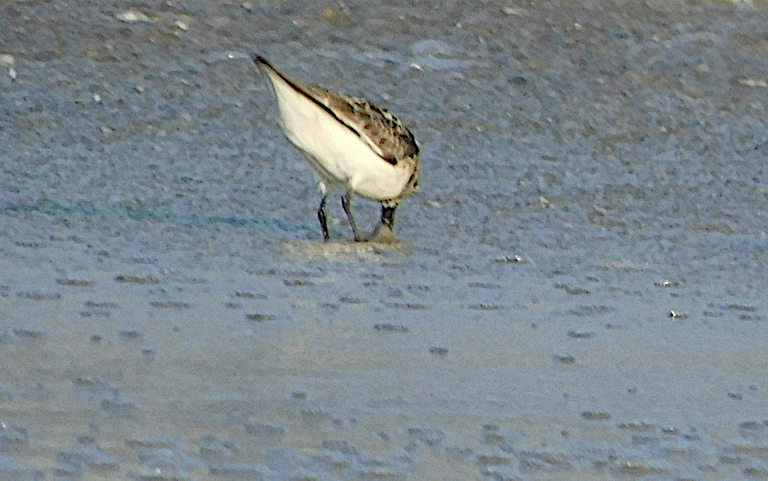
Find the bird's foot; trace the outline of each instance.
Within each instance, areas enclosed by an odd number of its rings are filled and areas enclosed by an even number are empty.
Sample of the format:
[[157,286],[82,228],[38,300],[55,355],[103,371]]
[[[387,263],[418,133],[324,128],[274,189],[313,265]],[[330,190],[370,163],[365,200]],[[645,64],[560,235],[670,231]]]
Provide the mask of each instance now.
[[390,227],[382,223],[378,225],[374,231],[370,234],[355,240],[361,242],[366,242],[386,244],[395,244],[399,242],[397,238],[394,235]]

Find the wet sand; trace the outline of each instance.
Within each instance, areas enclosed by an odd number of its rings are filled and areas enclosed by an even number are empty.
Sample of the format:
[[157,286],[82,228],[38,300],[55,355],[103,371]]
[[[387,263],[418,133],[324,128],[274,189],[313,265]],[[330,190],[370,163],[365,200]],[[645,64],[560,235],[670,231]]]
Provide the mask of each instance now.
[[[211,2],[136,4],[133,18],[121,2],[23,2],[0,6],[0,256],[0,479],[723,479],[768,477],[768,333],[766,329],[768,182],[766,175],[768,64],[765,4],[706,2],[582,2],[465,6],[462,2],[390,8],[373,1],[340,6]],[[402,117],[422,143],[422,190],[398,209],[395,246],[353,243],[338,199],[329,200],[332,242],[323,244],[315,213],[320,198],[309,169],[279,130],[274,99],[247,57],[256,50],[295,78],[367,98]],[[372,227],[380,210],[375,203],[356,201],[359,222]]]

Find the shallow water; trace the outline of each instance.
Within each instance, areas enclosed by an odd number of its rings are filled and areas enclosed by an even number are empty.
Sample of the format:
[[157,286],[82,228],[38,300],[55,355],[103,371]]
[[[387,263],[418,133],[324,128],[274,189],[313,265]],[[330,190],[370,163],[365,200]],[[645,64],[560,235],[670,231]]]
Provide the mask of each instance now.
[[[144,23],[121,22],[122,3],[30,2],[0,6],[0,54],[9,54],[0,70],[0,166],[0,479],[119,478],[148,479],[715,479],[768,476],[768,365],[765,296],[768,204],[765,111],[768,9],[758,3],[582,2],[466,6],[461,2],[391,7],[365,2],[326,11],[293,3],[266,6],[204,2],[148,6]],[[280,132],[270,91],[246,58],[255,50],[298,79],[369,98],[399,115],[422,142],[422,191],[400,205],[396,247],[353,243],[338,198],[330,203],[332,243],[323,244],[315,213],[319,199],[309,168]],[[356,201],[360,223],[372,226],[380,210],[374,203]]]

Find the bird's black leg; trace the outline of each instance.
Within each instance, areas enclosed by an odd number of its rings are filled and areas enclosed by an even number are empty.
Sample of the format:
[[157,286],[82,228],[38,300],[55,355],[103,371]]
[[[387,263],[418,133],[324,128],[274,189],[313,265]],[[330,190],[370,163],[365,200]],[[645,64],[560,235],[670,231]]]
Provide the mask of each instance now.
[[323,231],[324,241],[329,241],[329,233],[327,225],[327,217],[325,205],[326,197],[324,196],[321,201],[318,211],[318,218],[321,225],[322,231]]
[[343,209],[347,216],[351,227],[353,232],[354,240],[357,241],[362,241],[363,237],[361,236],[356,222],[352,211],[351,196],[350,192],[346,192],[342,199],[342,205]]
[[393,244],[398,241],[392,233],[392,229],[395,225],[395,210],[397,209],[397,205],[389,207],[382,205],[381,208],[381,221],[370,235],[365,239],[370,242],[376,242],[384,244]]
[[395,214],[397,207],[396,205],[392,207],[387,207],[382,205],[381,223],[386,226],[392,231],[394,227],[394,222]]
[[366,237],[366,240],[372,242],[388,244],[392,244],[397,243],[397,239],[394,236],[392,230],[394,226],[394,221],[397,205],[387,207],[387,206],[382,205],[381,221],[371,235]]

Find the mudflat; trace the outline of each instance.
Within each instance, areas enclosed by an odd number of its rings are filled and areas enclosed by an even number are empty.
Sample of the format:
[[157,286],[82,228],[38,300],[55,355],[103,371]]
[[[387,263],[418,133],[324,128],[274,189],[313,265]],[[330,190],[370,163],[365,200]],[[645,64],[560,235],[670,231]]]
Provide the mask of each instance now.
[[[0,8],[0,479],[15,479],[720,479],[768,476],[768,274],[768,130],[765,119],[768,84],[768,10],[764,2],[583,2],[391,4],[371,1],[317,4],[289,2],[5,2]],[[353,243],[338,197],[328,199],[331,242],[323,243],[316,215],[318,193],[309,167],[280,131],[274,99],[249,58],[256,51],[298,79],[370,100],[397,113],[421,142],[421,190],[398,208],[395,246]],[[355,211],[362,227],[378,222],[379,205],[358,200]]]

